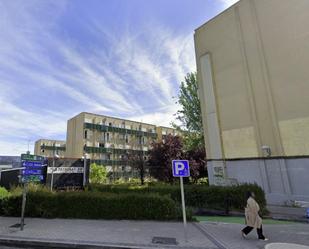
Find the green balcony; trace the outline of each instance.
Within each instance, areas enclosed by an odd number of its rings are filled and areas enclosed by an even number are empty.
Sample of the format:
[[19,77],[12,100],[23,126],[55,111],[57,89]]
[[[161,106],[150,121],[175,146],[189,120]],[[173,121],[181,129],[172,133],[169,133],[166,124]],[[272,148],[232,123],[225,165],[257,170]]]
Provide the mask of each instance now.
[[66,147],[64,146],[52,146],[42,145],[40,146],[41,150],[46,150],[55,151],[59,150],[57,151],[65,151],[66,149]]
[[88,123],[84,123],[84,128],[86,129],[95,130],[103,132],[112,132],[124,134],[134,135],[139,136],[143,136],[150,137],[156,139],[157,137],[157,133],[152,132],[148,132],[137,130],[128,129],[124,128],[115,127],[104,125]]
[[109,166],[134,166],[138,164],[139,163],[135,161],[125,160],[91,160],[91,163],[95,163],[100,165]]
[[139,150],[127,149],[110,148],[98,147],[92,147],[86,146],[85,148],[85,152],[88,153],[102,153],[119,154],[144,154],[146,155],[150,152],[146,151]]

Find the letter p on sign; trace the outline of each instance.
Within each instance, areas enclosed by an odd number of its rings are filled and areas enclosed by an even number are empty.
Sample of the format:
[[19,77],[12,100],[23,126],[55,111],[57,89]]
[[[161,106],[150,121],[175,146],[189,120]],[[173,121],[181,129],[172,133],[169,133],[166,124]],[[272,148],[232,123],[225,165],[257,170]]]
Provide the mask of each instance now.
[[189,177],[190,175],[189,164],[188,160],[174,160],[172,161],[173,175],[175,177]]

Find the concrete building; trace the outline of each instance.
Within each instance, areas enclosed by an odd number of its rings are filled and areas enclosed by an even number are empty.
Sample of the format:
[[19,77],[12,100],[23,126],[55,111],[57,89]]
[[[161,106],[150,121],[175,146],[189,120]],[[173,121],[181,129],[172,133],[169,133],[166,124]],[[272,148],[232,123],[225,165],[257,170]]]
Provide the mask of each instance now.
[[40,155],[48,157],[52,157],[55,155],[56,155],[60,158],[64,158],[65,157],[66,145],[66,141],[59,140],[41,139],[40,139],[35,142],[34,153],[36,155]]
[[160,127],[156,127],[157,137],[157,141],[161,141],[165,142],[165,140],[168,135],[172,135],[175,136],[179,135],[179,131],[178,131],[175,129],[168,127],[158,126]]
[[81,158],[85,152],[89,155],[90,159],[101,163],[108,166],[117,165],[121,165],[126,158],[126,153],[131,152],[133,153],[138,151],[147,152],[151,144],[151,142],[157,138],[156,127],[155,125],[148,124],[116,118],[83,112],[68,121],[67,132],[67,146],[66,157]]
[[66,141],[59,141],[42,139],[37,141],[35,145],[35,155],[44,155],[49,157],[53,157],[54,144],[60,157],[73,158],[81,158],[85,156],[93,162],[106,166],[109,170],[117,173],[122,172],[132,172],[131,160],[134,155],[138,155],[146,160],[152,141],[164,141],[167,135],[177,135],[178,133],[175,129],[149,124],[96,114],[83,112],[67,121],[67,136]]
[[242,0],[200,27],[195,32],[195,43],[199,89],[199,94],[201,102],[210,180],[212,184],[223,184],[229,178],[234,178],[239,182],[249,181],[256,182],[262,186],[268,195],[268,200],[275,203],[299,199],[309,199],[309,188],[304,188],[304,184],[309,176],[309,100],[308,96],[309,90],[309,1],[305,0],[292,1],[288,0]]

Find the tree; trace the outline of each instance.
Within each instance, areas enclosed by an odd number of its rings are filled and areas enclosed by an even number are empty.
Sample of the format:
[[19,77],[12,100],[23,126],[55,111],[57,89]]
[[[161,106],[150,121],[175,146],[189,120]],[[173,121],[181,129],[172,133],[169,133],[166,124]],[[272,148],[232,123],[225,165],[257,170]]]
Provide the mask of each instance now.
[[172,160],[179,159],[183,158],[183,144],[181,138],[177,136],[168,135],[165,140],[165,142],[155,142],[152,144],[152,148],[149,152],[149,158],[148,163],[149,167],[150,175],[157,179],[161,181],[172,183],[175,179],[172,174],[171,166]]
[[145,167],[146,161],[146,157],[142,151],[137,151],[139,152],[131,153],[127,153],[127,158],[129,162],[129,163],[133,169],[137,169],[137,172],[138,170],[141,185],[144,185]]
[[98,165],[94,163],[90,165],[90,183],[101,184],[106,182],[107,178],[107,172],[105,167],[101,165]]
[[205,159],[206,157],[205,149],[203,148],[196,148],[193,150],[189,150],[185,152],[185,159],[189,160],[190,162],[190,174],[193,181],[195,184],[198,180],[199,179],[204,177],[208,177],[208,175],[207,168],[205,167],[206,163]]
[[[176,180],[173,176],[172,171],[172,160],[181,159],[185,159],[189,160],[190,168],[190,172],[191,178],[195,183],[200,178],[207,176],[207,171],[205,167],[205,152],[204,148],[201,148],[189,151],[184,151],[183,143],[181,137],[177,136],[168,135],[165,140],[165,142],[156,142],[152,144],[152,148],[149,152],[149,158],[148,163],[151,176],[161,181],[172,183]],[[185,181],[189,181],[186,177]]]
[[184,131],[183,133],[184,145],[186,150],[193,150],[197,148],[204,148],[205,146],[204,141],[202,119],[200,102],[198,96],[198,86],[197,81],[196,72],[193,73],[188,73],[185,77],[185,81],[181,82],[179,95],[177,103],[180,104],[181,108],[176,114],[177,115],[176,119],[180,121],[181,125],[180,126],[174,125],[177,128]]

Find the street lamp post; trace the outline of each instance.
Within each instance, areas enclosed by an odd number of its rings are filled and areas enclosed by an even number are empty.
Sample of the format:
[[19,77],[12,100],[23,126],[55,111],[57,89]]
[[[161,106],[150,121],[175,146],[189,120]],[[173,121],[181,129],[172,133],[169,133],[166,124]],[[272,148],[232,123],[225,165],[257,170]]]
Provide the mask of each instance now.
[[53,159],[52,168],[51,183],[50,189],[52,192],[53,188],[54,176],[55,162],[55,158],[56,158],[60,157],[58,155],[58,153],[56,153],[55,143],[53,143]]
[[86,174],[87,160],[87,155],[84,151],[83,161],[84,159],[83,166],[83,187],[87,186],[86,185]]

